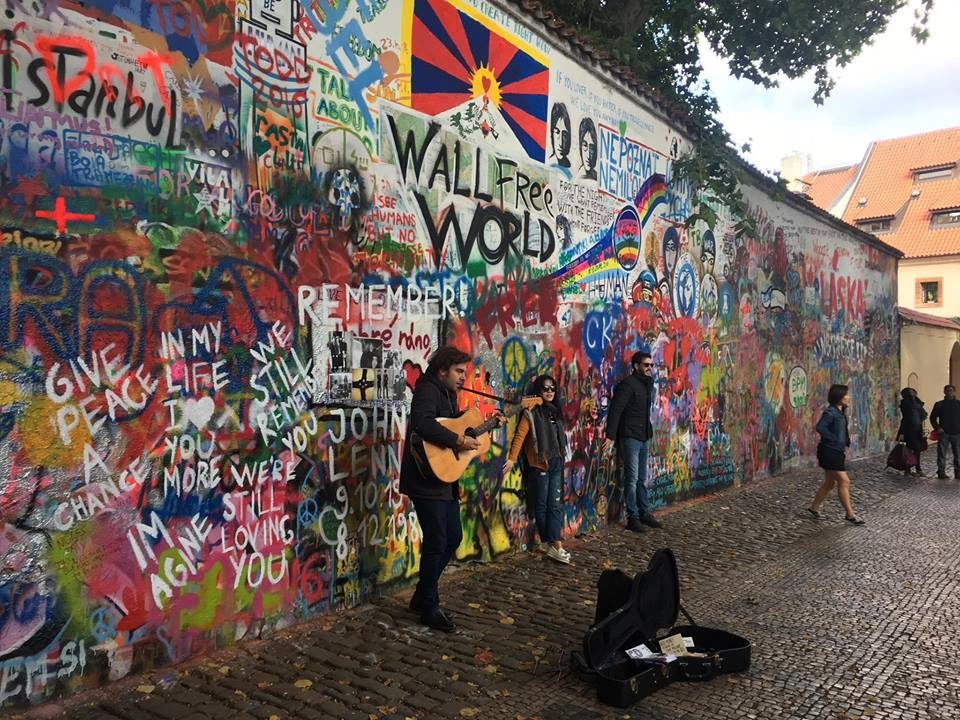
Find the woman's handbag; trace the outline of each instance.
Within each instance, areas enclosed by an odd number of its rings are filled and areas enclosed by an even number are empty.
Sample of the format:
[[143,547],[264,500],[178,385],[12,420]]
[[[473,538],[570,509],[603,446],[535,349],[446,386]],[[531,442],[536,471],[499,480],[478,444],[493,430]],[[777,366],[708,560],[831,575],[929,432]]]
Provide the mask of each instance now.
[[886,466],[894,468],[901,471],[905,471],[915,466],[917,462],[916,454],[904,444],[898,443],[893,449],[888,456]]

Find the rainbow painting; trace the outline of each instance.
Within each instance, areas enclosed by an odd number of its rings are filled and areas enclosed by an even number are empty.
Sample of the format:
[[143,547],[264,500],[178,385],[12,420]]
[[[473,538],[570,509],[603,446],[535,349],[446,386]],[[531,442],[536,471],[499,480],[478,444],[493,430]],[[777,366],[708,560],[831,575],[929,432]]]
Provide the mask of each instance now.
[[640,187],[635,198],[634,202],[641,220],[641,227],[645,226],[657,206],[666,203],[667,188],[664,175],[655,172]]

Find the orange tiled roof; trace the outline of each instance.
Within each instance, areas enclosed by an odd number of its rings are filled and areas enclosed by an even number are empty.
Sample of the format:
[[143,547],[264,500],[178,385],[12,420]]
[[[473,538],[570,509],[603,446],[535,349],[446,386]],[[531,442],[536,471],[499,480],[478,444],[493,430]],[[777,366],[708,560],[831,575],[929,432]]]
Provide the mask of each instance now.
[[802,181],[806,187],[804,194],[816,205],[824,209],[830,209],[854,178],[859,168],[859,164],[812,172],[803,177]]
[[[853,224],[858,220],[895,215],[892,232],[880,234],[881,239],[904,252],[907,258],[960,254],[960,226],[947,226],[932,230],[931,219],[933,209],[960,207],[960,168],[949,178],[916,182],[913,171],[919,168],[933,168],[960,162],[960,127],[956,127],[872,143],[865,157],[863,170],[842,217],[847,222]],[[918,196],[912,197],[913,191],[920,191]]]

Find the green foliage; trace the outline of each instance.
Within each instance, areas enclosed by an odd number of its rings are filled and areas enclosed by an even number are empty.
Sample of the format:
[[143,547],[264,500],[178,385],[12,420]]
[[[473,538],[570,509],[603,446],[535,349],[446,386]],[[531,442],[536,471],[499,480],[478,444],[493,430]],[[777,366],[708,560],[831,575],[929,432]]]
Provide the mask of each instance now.
[[[714,208],[723,203],[738,217],[743,217],[744,202],[738,187],[745,178],[729,135],[718,119],[718,104],[703,76],[698,40],[701,36],[728,63],[732,76],[748,79],[765,87],[776,87],[779,77],[798,78],[813,70],[815,87],[812,99],[820,105],[835,86],[830,71],[848,64],[875,36],[884,30],[891,16],[909,2],[915,3],[913,35],[920,43],[928,37],[927,21],[935,0],[664,0],[544,0],[545,6],[618,61],[628,66],[633,74],[669,99],[680,104],[697,126],[694,152],[676,161],[676,177],[687,179],[695,190],[693,212],[687,223],[703,220],[712,226],[717,218]],[[749,233],[749,222],[737,229]]]

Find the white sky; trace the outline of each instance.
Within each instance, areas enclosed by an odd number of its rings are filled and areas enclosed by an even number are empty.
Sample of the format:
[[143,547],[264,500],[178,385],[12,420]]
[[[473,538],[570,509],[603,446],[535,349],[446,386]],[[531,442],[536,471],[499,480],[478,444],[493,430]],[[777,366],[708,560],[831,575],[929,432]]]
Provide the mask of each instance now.
[[910,33],[916,0],[892,17],[887,30],[846,67],[835,72],[836,86],[823,105],[817,107],[811,99],[814,92],[813,72],[798,81],[782,79],[780,87],[768,91],[746,80],[731,78],[727,65],[701,41],[705,74],[721,106],[720,118],[738,146],[750,141],[753,149],[744,157],[763,171],[779,171],[781,158],[796,151],[813,156],[810,169],[821,169],[859,162],[869,142],[960,125],[960,7],[958,0],[936,0],[930,19],[930,37],[925,45],[917,44]]

